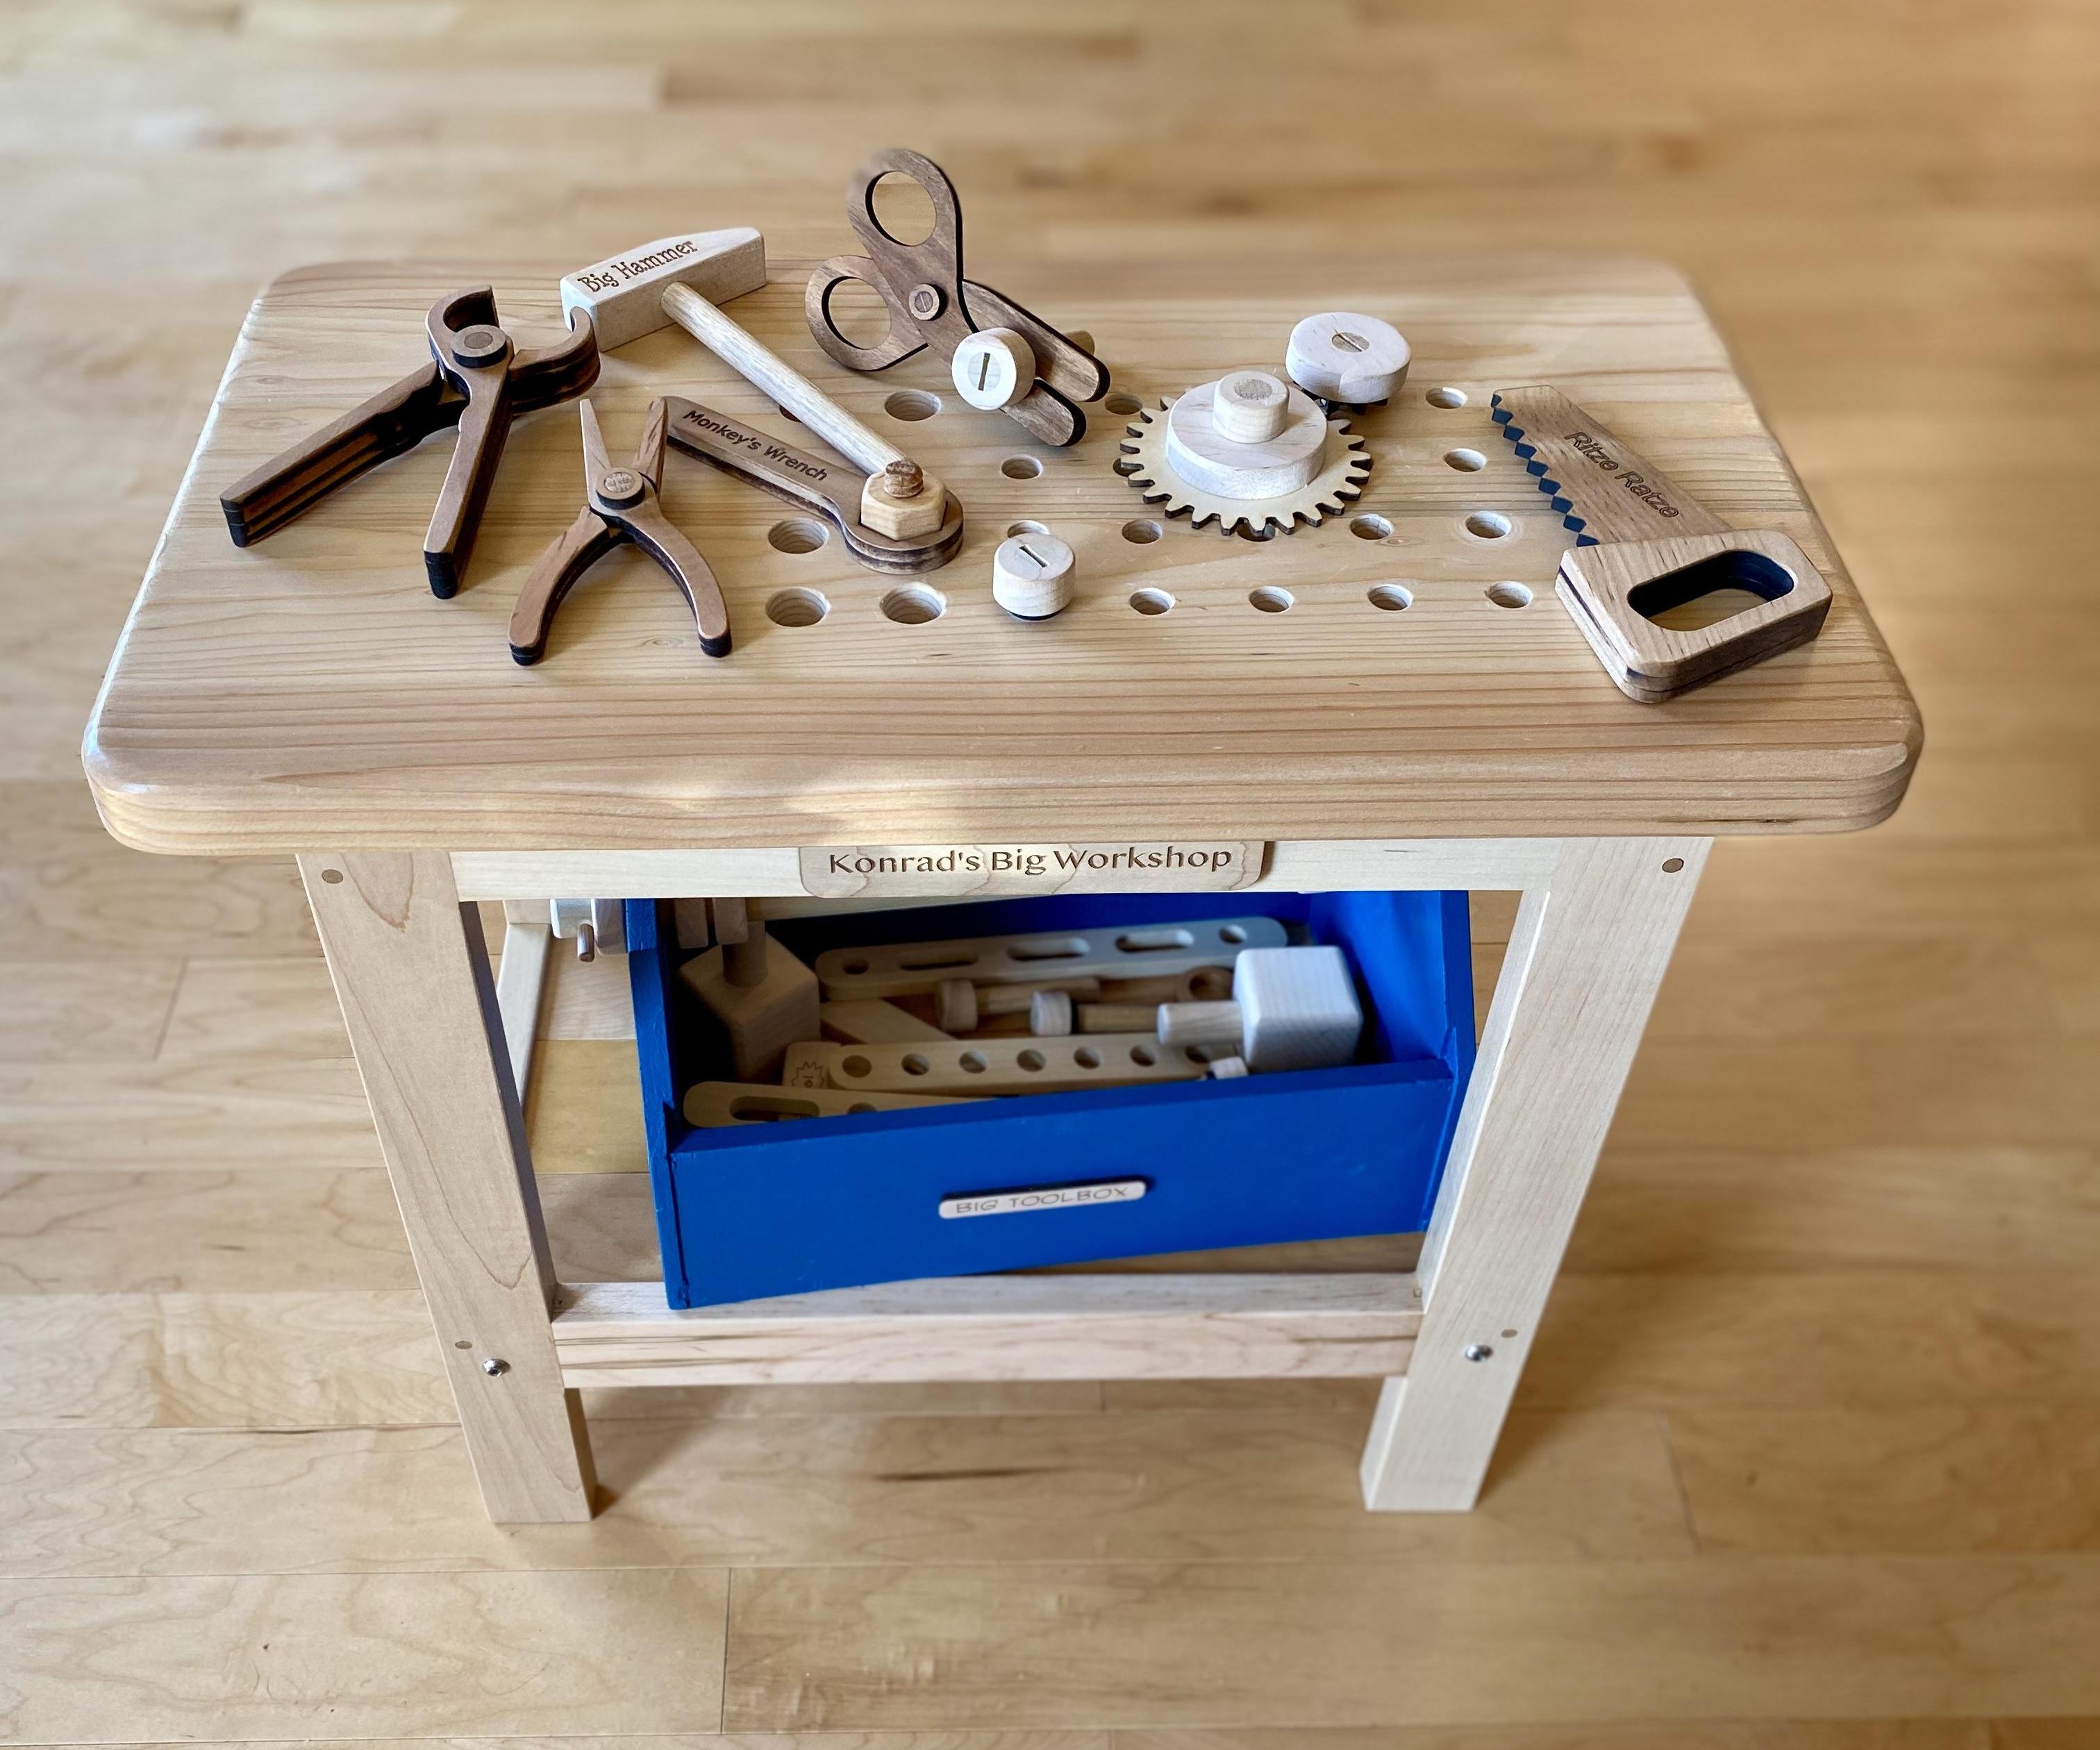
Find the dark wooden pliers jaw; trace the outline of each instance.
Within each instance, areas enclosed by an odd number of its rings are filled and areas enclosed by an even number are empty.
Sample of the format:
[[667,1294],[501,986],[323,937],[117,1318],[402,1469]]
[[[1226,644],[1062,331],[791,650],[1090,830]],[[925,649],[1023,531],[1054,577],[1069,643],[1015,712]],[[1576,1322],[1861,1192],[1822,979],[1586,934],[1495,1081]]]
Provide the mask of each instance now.
[[600,368],[596,336],[588,315],[577,315],[566,338],[549,346],[518,350],[499,324],[492,289],[483,286],[452,294],[434,303],[426,318],[431,359],[345,415],[265,463],[220,496],[232,542],[244,548],[280,528],[337,489],[441,430],[456,426],[459,435],[423,548],[426,572],[433,593],[443,599],[457,593],[513,417],[580,395],[595,381]]
[[726,656],[732,646],[727,611],[717,581],[704,558],[661,512],[660,495],[666,444],[667,403],[661,398],[650,403],[643,434],[632,465],[616,468],[610,465],[593,407],[587,399],[580,403],[587,502],[571,527],[542,553],[522,589],[512,614],[509,637],[512,657],[522,665],[535,664],[544,655],[553,619],[569,591],[595,562],[625,541],[639,546],[676,584],[693,613],[702,650],[711,657]]

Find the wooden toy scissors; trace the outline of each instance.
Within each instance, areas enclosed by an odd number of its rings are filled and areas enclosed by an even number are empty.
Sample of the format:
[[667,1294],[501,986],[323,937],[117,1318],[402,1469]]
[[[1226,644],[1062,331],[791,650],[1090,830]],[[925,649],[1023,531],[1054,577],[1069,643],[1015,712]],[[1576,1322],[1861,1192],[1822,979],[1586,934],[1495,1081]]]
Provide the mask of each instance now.
[[[1069,446],[1084,434],[1085,417],[1075,403],[1096,399],[1108,389],[1109,372],[1092,353],[998,291],[964,278],[960,202],[948,176],[933,161],[915,152],[892,148],[874,154],[856,170],[848,189],[849,219],[869,255],[833,257],[814,269],[805,292],[805,312],[813,335],[828,355],[849,369],[880,371],[930,346],[947,360],[974,332],[1010,330],[1033,351],[1036,380],[1027,393],[1004,410],[1035,437],[1052,445]],[[876,184],[892,174],[908,179],[923,188],[933,206],[933,228],[919,244],[903,244],[884,229],[873,206]],[[836,325],[830,304],[837,287],[849,279],[869,284],[880,294],[889,312],[889,329],[881,342],[865,347],[851,342]]]
[[386,460],[405,453],[436,430],[457,425],[459,435],[423,548],[429,586],[441,600],[457,593],[513,417],[582,395],[598,378],[600,356],[589,320],[575,321],[566,339],[546,347],[518,351],[499,322],[492,289],[482,286],[439,299],[426,315],[430,360],[346,414],[263,464],[221,495],[221,506],[234,544],[244,548],[293,520],[324,497]]
[[624,541],[638,546],[675,582],[693,612],[702,650],[711,657],[726,656],[732,647],[727,611],[717,580],[704,558],[662,513],[659,494],[665,453],[668,414],[666,401],[660,398],[650,403],[644,431],[631,465],[615,468],[610,464],[593,407],[587,399],[580,403],[587,501],[573,524],[543,553],[522,588],[511,618],[509,637],[512,657],[523,666],[537,663],[544,654],[553,619],[567,593],[592,564]]

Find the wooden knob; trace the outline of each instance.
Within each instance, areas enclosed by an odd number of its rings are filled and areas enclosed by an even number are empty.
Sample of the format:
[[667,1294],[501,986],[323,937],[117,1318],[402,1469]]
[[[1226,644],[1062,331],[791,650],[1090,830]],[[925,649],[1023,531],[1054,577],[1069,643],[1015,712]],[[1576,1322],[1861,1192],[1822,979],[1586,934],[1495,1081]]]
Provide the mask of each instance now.
[[1157,1011],[1158,1037],[1162,1044],[1238,1051],[1242,1047],[1244,1028],[1242,1010],[1237,1001],[1161,1003]]
[[1392,325],[1370,315],[1338,311],[1307,317],[1294,328],[1287,346],[1286,365],[1293,380],[1308,393],[1326,400],[1357,405],[1385,401],[1404,384],[1411,354],[1406,340]]
[[1001,544],[994,555],[993,595],[1000,606],[1018,618],[1035,619],[1052,616],[1068,606],[1072,597],[1074,579],[1073,553],[1068,544],[1053,536],[1030,534],[1010,538]]
[[1026,337],[1012,329],[997,328],[973,332],[959,343],[951,358],[951,376],[956,390],[971,406],[988,411],[1008,408],[1024,398],[1033,388],[1038,371],[1034,351]]
[[1213,425],[1220,434],[1237,443],[1263,443],[1277,436],[1285,424],[1288,407],[1287,389],[1282,381],[1268,372],[1245,368],[1227,373],[1217,383],[1213,404]]
[[971,980],[955,978],[942,981],[937,987],[937,1024],[942,1031],[956,1036],[973,1032],[978,1025],[979,1015],[976,990]]
[[1071,995],[1064,992],[1039,990],[1032,995],[1030,1008],[1030,1031],[1035,1037],[1065,1037],[1074,1032],[1074,1005]]

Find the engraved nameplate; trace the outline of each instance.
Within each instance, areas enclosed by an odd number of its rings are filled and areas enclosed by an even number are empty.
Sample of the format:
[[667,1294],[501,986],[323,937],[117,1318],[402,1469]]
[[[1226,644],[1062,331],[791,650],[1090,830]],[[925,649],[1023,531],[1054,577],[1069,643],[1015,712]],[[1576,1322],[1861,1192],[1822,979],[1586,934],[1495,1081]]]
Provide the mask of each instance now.
[[946,1197],[940,1201],[938,1211],[943,1220],[1094,1206],[1139,1200],[1147,1193],[1148,1183],[1141,1179],[1123,1179]]
[[1245,887],[1260,877],[1266,841],[1123,841],[1095,844],[960,844],[805,848],[799,852],[800,875],[807,893],[823,897],[1021,895],[1080,893],[1229,891]]

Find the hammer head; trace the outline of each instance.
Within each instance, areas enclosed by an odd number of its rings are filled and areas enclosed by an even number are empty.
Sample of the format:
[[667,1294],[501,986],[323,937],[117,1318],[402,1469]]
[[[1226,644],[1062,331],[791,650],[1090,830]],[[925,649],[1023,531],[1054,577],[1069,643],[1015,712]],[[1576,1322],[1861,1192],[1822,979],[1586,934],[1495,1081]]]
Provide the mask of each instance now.
[[580,307],[591,311],[601,351],[612,350],[672,323],[661,302],[663,291],[672,284],[684,284],[717,306],[765,284],[766,269],[762,236],[756,228],[743,227],[661,238],[563,277],[560,287],[564,316]]

